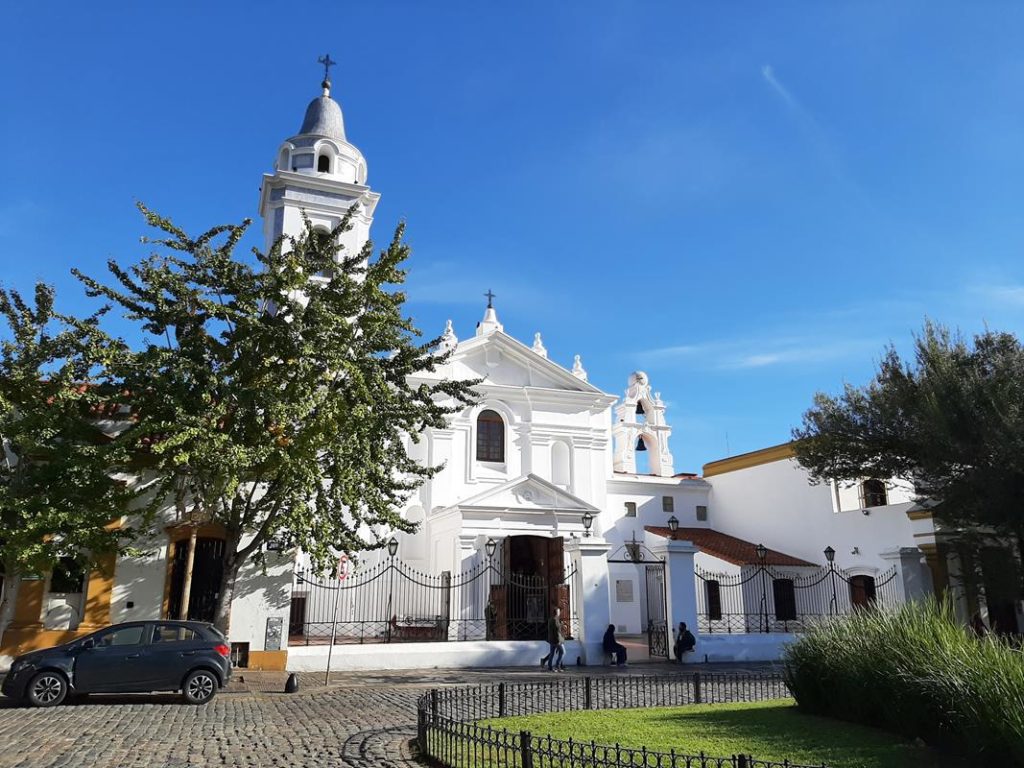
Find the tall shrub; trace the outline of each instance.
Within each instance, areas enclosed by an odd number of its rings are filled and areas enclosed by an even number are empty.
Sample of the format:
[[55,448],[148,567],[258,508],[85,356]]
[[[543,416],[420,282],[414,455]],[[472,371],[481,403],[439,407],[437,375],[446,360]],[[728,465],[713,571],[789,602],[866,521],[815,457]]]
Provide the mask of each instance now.
[[880,727],[967,753],[984,753],[987,760],[1011,760],[1024,765],[1024,655],[996,637],[978,639],[955,620],[950,606],[930,601],[905,605],[896,611],[866,611],[816,627],[789,647],[785,660],[785,676],[799,707],[807,711]]

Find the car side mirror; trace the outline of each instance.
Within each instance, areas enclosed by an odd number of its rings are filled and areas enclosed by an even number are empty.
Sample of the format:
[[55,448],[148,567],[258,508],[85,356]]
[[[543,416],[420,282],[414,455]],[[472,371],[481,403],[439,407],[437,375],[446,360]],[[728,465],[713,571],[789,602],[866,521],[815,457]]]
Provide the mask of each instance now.
[[92,638],[88,638],[81,643],[80,648],[81,650],[85,650],[93,648],[95,646],[95,642]]

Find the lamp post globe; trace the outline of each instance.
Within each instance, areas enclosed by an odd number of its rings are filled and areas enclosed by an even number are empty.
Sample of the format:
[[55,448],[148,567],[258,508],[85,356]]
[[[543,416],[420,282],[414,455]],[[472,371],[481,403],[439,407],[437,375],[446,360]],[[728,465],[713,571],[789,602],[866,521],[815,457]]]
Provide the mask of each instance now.
[[586,511],[582,517],[582,521],[585,531],[585,537],[590,537],[590,530],[592,526],[594,517],[590,511]]
[[671,534],[671,538],[674,540],[679,527],[679,522],[677,518],[673,515],[668,519],[667,523]]
[[393,537],[388,541],[387,548],[390,557],[393,558],[396,556],[398,549],[399,545],[397,540]]
[[496,541],[492,538],[488,538],[485,544],[485,549],[488,559],[492,558],[495,552],[497,545]]
[[836,552],[830,545],[824,551],[824,555],[829,563],[832,563],[834,560]]
[[766,558],[767,554],[767,548],[762,544],[758,544],[755,549],[758,559],[763,563]]

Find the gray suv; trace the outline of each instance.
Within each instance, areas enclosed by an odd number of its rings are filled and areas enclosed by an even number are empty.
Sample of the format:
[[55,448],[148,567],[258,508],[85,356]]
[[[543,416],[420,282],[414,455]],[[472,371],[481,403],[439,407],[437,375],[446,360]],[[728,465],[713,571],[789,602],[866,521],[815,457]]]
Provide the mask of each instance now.
[[62,645],[21,655],[15,659],[3,682],[2,693],[8,697],[41,707],[58,705],[70,694],[181,691],[187,703],[204,704],[211,700],[219,688],[226,684],[231,674],[230,647],[222,634],[210,624],[185,621],[145,621],[114,625]]

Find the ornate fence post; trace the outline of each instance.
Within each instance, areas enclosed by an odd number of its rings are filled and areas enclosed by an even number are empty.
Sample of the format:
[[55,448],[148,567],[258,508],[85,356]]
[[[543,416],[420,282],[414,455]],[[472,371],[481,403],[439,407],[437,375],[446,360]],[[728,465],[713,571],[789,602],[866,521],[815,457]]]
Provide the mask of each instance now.
[[520,730],[520,737],[521,768],[533,768],[533,757],[531,741],[532,737],[530,732],[525,730]]
[[505,682],[500,682],[498,685],[498,695],[499,699],[498,704],[498,717],[506,717],[506,686]]
[[431,724],[436,724],[438,713],[438,705],[439,693],[437,689],[431,689],[430,693],[431,707]]
[[694,703],[699,704],[703,702],[700,672],[693,672]]
[[584,681],[585,685],[584,692],[584,707],[588,710],[592,709],[592,677],[586,676]]

